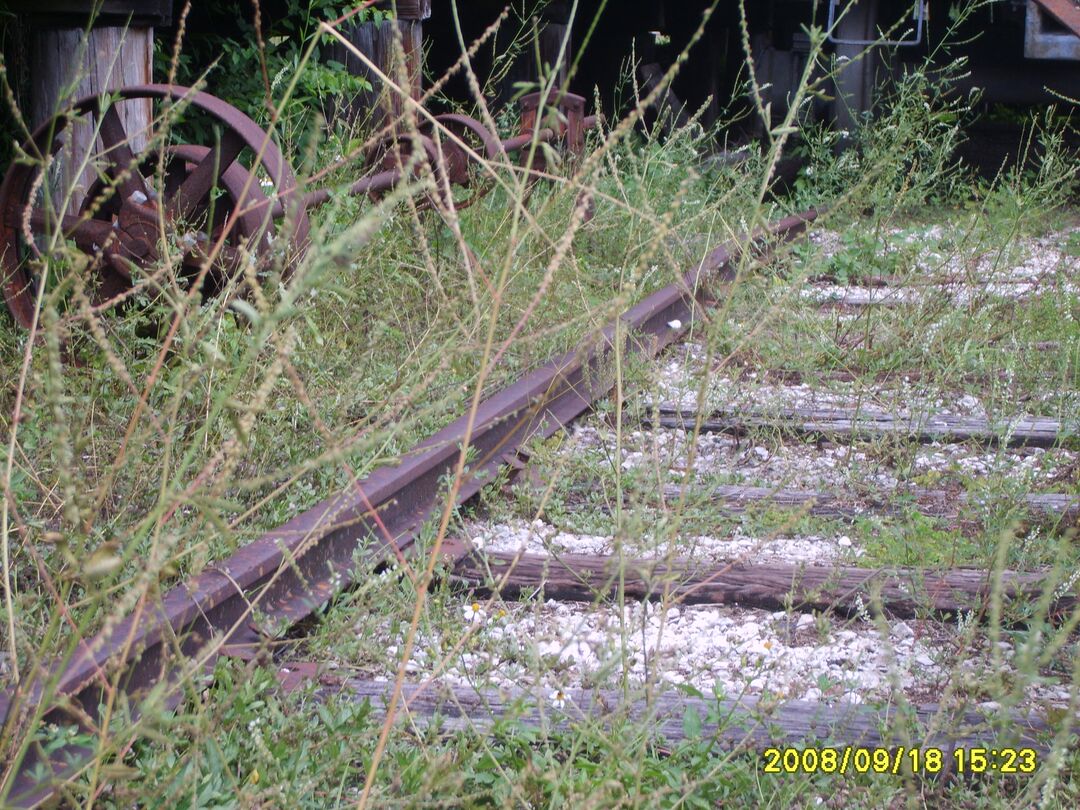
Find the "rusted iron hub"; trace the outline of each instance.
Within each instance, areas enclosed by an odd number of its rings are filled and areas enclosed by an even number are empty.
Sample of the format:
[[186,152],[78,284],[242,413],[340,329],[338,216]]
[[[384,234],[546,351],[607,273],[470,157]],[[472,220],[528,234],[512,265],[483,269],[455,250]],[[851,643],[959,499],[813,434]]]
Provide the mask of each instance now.
[[156,227],[159,215],[156,205],[150,201],[138,202],[135,194],[123,201],[117,220],[118,243],[122,246],[125,256],[136,261],[142,260],[151,261],[159,257],[155,248],[156,238]]
[[[141,203],[136,199],[121,200],[118,195],[109,193],[107,183],[99,179],[90,188],[80,208],[80,217],[108,223],[114,236],[108,243],[92,245],[93,253],[101,253],[101,261],[95,263],[99,284],[90,292],[95,305],[104,305],[132,287],[131,266],[145,267],[158,260],[160,220],[171,216],[167,206],[164,211],[153,198]],[[207,251],[221,233],[242,195],[249,175],[243,167],[234,163],[219,178],[218,185],[223,192],[206,221],[182,231],[179,227],[169,229],[178,239],[173,248],[180,252],[185,276],[196,276],[207,255]],[[143,176],[152,176],[162,161],[164,196],[167,205],[178,189],[210,152],[210,147],[183,144],[166,147],[163,162],[159,150],[150,149],[144,155],[139,168]],[[255,236],[245,230],[248,220],[240,220],[233,227],[233,236],[221,250],[204,286],[211,293],[235,271],[239,256],[229,245]],[[263,197],[261,190],[255,189],[250,194]]]

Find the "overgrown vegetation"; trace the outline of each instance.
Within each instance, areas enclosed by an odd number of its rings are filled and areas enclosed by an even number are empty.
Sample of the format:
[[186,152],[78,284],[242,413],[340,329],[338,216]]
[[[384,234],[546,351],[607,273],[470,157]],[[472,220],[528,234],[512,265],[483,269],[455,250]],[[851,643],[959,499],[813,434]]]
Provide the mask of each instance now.
[[[765,269],[751,257],[691,334],[701,352],[684,363],[702,411],[718,397],[718,384],[753,400],[772,373],[885,402],[970,394],[992,414],[1032,413],[1077,420],[1080,296],[1069,286],[1037,289],[1022,303],[985,290],[959,306],[933,295],[894,308],[830,309],[801,294],[808,281],[913,283],[993,272],[1015,264],[1018,239],[1076,225],[1077,162],[1061,146],[1058,119],[1031,122],[1035,160],[983,184],[952,159],[969,103],[939,92],[949,77],[916,70],[891,91],[888,106],[850,135],[852,147],[836,154],[837,133],[799,121],[802,99],[825,88],[810,67],[785,121],[767,121],[766,135],[741,164],[702,164],[711,136],[695,124],[663,140],[635,131],[632,118],[590,132],[591,158],[552,165],[551,180],[531,189],[518,166],[486,161],[493,192],[461,212],[441,204],[429,172],[380,200],[339,196],[315,214],[311,247],[292,273],[233,279],[220,296],[203,301],[168,262],[141,276],[131,304],[96,313],[80,299],[88,265],[74,246],[57,239],[40,266],[52,277],[33,339],[7,320],[0,325],[0,363],[9,381],[0,410],[5,439],[3,683],[56,685],[45,673],[77,643],[223,560],[251,540],[385,464],[489,393],[598,332],[646,294],[671,283],[721,241],[809,204],[831,204],[825,227],[835,241],[798,243]],[[541,806],[1074,806],[1080,793],[1080,762],[1068,719],[1079,700],[1074,613],[1054,627],[1045,605],[992,605],[984,628],[961,617],[953,637],[960,651],[1007,637],[1018,654],[1008,676],[991,668],[954,681],[958,705],[989,701],[1027,710],[1026,688],[1052,681],[1069,689],[1070,707],[1050,709],[1048,764],[1032,777],[957,781],[816,774],[765,776],[758,754],[719,746],[689,714],[684,743],[667,743],[617,705],[607,723],[528,728],[510,716],[486,728],[443,734],[400,717],[380,749],[381,707],[322,691],[317,677],[285,695],[277,677],[296,660],[331,662],[338,672],[391,678],[407,645],[417,590],[400,569],[370,570],[361,558],[359,583],[298,630],[270,639],[255,661],[220,658],[211,673],[186,677],[173,703],[157,692],[139,709],[118,700],[97,726],[50,724],[33,714],[10,719],[0,739],[4,762],[79,742],[94,755],[66,792],[63,801],[80,806]],[[902,483],[980,493],[956,521],[907,513],[840,523],[765,509],[720,517],[707,497],[660,498],[663,485],[758,483],[737,466],[696,476],[687,448],[659,448],[630,433],[651,408],[640,395],[658,390],[655,366],[622,357],[622,411],[612,401],[600,407],[620,450],[640,450],[644,463],[625,466],[621,454],[564,453],[562,437],[533,449],[534,481],[498,482],[451,522],[457,532],[479,516],[544,520],[567,530],[609,534],[627,548],[649,532],[657,556],[679,557],[691,535],[743,532],[766,545],[780,535],[846,533],[866,542],[860,565],[1039,569],[1072,594],[1080,564],[1071,527],[1033,522],[1015,503],[1030,483],[1017,479],[1004,449],[977,475],[961,464],[921,467],[914,448],[884,442],[849,448],[847,483],[871,492],[884,472]],[[282,29],[235,43],[160,48],[159,72],[194,82],[207,62],[199,47],[222,53],[206,82],[284,138],[294,165],[339,165],[331,179],[345,185],[364,169],[353,131],[313,130],[322,97],[366,88],[317,57],[341,4],[292,1]],[[524,667],[553,667],[529,638],[492,638],[462,619],[462,595],[443,582],[426,598],[419,631],[428,664],[513,644]],[[807,162],[791,196],[771,192],[773,172],[797,130]],[[617,649],[609,679],[630,704],[672,687],[661,679],[631,683]],[[744,444],[780,453],[780,432],[764,427]],[[1054,489],[1076,491],[1076,466],[1061,461]],[[524,598],[486,611],[540,611],[543,599]],[[824,31],[808,29],[812,67],[825,47]],[[717,705],[707,721],[725,724],[718,695],[684,689]],[[162,140],[199,133],[164,122]],[[596,202],[592,220],[581,218],[583,191]],[[915,381],[889,399],[887,380]],[[1080,254],[1075,232],[1064,254]],[[7,770],[0,800],[13,788]]]

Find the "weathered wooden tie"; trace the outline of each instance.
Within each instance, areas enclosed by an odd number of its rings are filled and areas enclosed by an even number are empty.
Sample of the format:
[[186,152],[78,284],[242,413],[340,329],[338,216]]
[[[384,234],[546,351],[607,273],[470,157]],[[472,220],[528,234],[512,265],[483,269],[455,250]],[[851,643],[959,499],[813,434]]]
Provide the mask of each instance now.
[[[894,438],[924,442],[942,442],[955,443],[973,441],[990,445],[1054,447],[1076,436],[1076,425],[1042,417],[1030,417],[994,421],[961,415],[936,413],[900,416],[878,411],[862,411],[854,409],[779,409],[774,411],[725,409],[706,414],[661,405],[657,426],[692,431],[700,418],[699,431],[743,435],[753,431],[773,430],[796,435],[851,438],[863,440]],[[647,415],[644,422],[651,424],[654,417]]]
[[[880,497],[867,498],[857,494],[809,490],[737,485],[726,485],[714,488],[707,493],[708,499],[722,511],[732,514],[740,514],[755,508],[795,509],[812,516],[845,519],[866,515],[902,515],[912,511],[931,517],[956,519],[964,509],[975,505],[974,500],[967,492],[952,493],[944,490],[917,489],[893,493],[902,496],[903,500],[888,501]],[[1080,516],[1080,495],[1064,493],[1028,493],[1019,497],[1012,505],[1020,511],[1069,523],[1075,522]],[[682,488],[670,486],[663,489],[664,498],[670,502],[682,497]],[[698,499],[698,494],[691,493],[691,498]]]
[[[400,716],[420,726],[436,725],[444,734],[468,730],[486,734],[498,723],[504,730],[508,722],[549,733],[595,729],[607,732],[625,722],[634,732],[670,742],[684,741],[696,724],[685,722],[689,714],[700,720],[700,739],[715,740],[724,748],[760,751],[770,745],[798,744],[806,741],[863,746],[918,745],[940,747],[950,759],[952,749],[964,746],[1016,746],[1046,750],[1037,736],[1046,728],[1045,721],[1035,714],[987,715],[973,711],[947,710],[931,703],[903,709],[894,705],[882,708],[846,703],[831,706],[817,702],[789,701],[770,705],[749,696],[740,700],[702,699],[669,692],[647,699],[635,699],[618,690],[562,689],[562,708],[554,707],[548,689],[478,689],[435,682],[427,685],[403,684]],[[293,688],[314,677],[320,677],[317,699],[335,698],[370,702],[374,717],[382,718],[394,684],[357,679],[339,679],[309,663],[287,664],[281,677],[287,688]]]
[[[898,567],[882,569],[778,563],[761,564],[698,562],[682,559],[667,561],[644,559],[628,560],[607,556],[563,554],[556,556],[502,552],[469,552],[459,545],[452,571],[453,580],[484,592],[497,592],[507,597],[534,592],[542,586],[545,599],[586,602],[615,597],[621,592],[629,599],[669,600],[686,604],[733,604],[771,610],[833,610],[849,614],[878,606],[895,616],[912,616],[928,612],[954,614],[964,611],[980,612],[986,605],[993,589],[989,571],[959,568],[944,572]],[[1002,571],[999,590],[1005,602],[1038,599],[1048,584],[1043,574]],[[1052,612],[1058,615],[1075,607],[1076,597],[1070,592],[1053,599]]]

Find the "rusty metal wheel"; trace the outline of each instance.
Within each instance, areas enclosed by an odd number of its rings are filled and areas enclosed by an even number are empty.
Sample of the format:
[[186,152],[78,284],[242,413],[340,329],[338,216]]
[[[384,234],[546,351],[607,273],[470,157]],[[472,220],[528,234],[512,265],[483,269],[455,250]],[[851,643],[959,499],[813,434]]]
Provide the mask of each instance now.
[[[273,207],[266,191],[282,199],[296,188],[296,178],[275,143],[252,119],[214,96],[179,86],[148,85],[125,88],[103,97],[87,97],[37,130],[22,148],[29,159],[13,163],[0,185],[0,260],[5,301],[17,323],[28,328],[34,319],[41,261],[60,240],[71,240],[99,272],[98,297],[107,299],[130,286],[132,271],[150,268],[163,254],[162,237],[180,248],[184,275],[196,275],[206,262],[208,246],[222,242],[203,290],[215,293],[242,260],[255,261],[268,257],[274,244],[302,250],[310,228],[304,211],[291,212],[284,226],[272,220]],[[167,143],[171,127],[155,127],[148,133],[127,133],[119,110],[124,103],[145,104],[147,99],[170,104],[169,121],[178,115],[187,126],[213,133],[213,146]],[[77,214],[58,212],[51,190],[58,164],[66,159],[95,168],[98,180],[90,184]],[[69,154],[67,134],[80,125],[94,127],[87,154]],[[155,168],[163,149],[167,164],[163,184],[155,184]],[[132,134],[147,142],[139,155],[132,147]]]

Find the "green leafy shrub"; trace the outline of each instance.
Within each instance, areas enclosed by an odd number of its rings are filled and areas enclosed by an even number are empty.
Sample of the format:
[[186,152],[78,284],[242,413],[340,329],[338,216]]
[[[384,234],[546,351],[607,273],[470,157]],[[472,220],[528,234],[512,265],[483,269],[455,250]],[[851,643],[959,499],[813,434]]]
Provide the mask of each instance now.
[[[371,89],[371,83],[364,77],[351,74],[341,62],[329,58],[329,46],[335,39],[319,32],[320,22],[334,20],[351,10],[355,4],[323,0],[288,0],[284,12],[270,21],[262,20],[261,36],[248,16],[250,4],[239,0],[215,0],[207,5],[211,19],[223,33],[204,33],[188,35],[175,65],[175,81],[185,86],[205,82],[204,89],[220,97],[265,126],[272,116],[268,102],[278,105],[291,83],[293,90],[279,110],[279,135],[287,142],[294,142],[310,132],[317,116],[327,114],[337,104],[346,103],[360,93]],[[174,43],[160,40],[156,44],[155,71],[158,76],[171,75]],[[349,25],[368,21],[381,22],[388,13],[365,8],[351,18]]]

